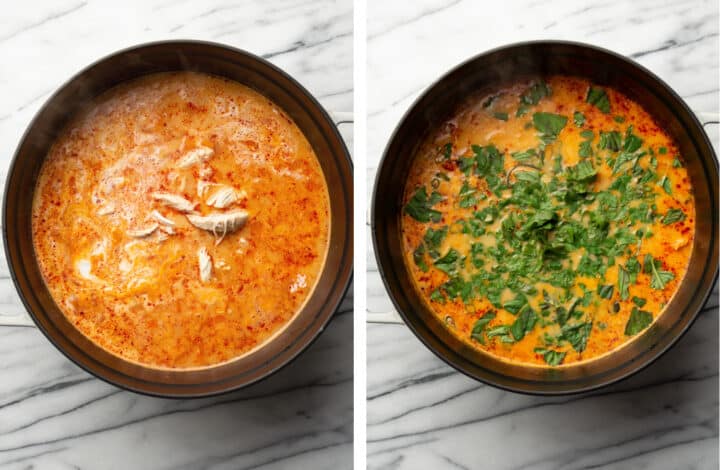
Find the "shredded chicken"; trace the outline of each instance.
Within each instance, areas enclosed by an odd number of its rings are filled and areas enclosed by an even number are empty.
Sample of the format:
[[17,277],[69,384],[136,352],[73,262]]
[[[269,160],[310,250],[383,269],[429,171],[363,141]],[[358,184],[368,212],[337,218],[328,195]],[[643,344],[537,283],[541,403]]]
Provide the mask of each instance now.
[[205,247],[203,247],[198,250],[198,256],[199,270],[200,278],[202,282],[207,282],[210,280],[212,272],[212,264],[211,259]]
[[188,213],[193,212],[195,207],[198,203],[193,203],[182,197],[174,194],[166,193],[156,193],[158,192],[152,194],[153,199],[157,200],[161,202],[166,206],[174,209],[184,213]]
[[208,160],[214,154],[214,150],[212,148],[201,146],[188,151],[181,158],[177,166],[181,168],[186,168],[196,164],[204,162]]
[[151,213],[151,217],[156,221],[161,224],[168,227],[173,227],[176,225],[175,222],[161,214],[159,211],[155,210],[154,209]]
[[127,234],[132,237],[137,238],[142,238],[147,236],[153,233],[158,227],[158,223],[154,223],[149,226],[145,228],[127,230]]
[[239,199],[240,195],[235,189],[229,186],[221,185],[220,188],[213,192],[207,199],[206,203],[210,206],[221,209],[224,209],[231,205]]
[[223,213],[216,213],[205,216],[190,214],[185,215],[189,222],[196,227],[213,233],[217,239],[216,243],[220,243],[226,234],[234,232],[240,229],[246,222],[248,218],[248,213],[243,210],[235,210]]

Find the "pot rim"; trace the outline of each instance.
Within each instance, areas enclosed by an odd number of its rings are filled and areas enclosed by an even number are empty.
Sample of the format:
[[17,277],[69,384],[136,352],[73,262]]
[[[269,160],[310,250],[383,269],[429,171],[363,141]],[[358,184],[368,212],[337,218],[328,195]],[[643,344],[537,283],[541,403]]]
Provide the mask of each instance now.
[[[94,377],[121,389],[147,396],[176,399],[213,397],[241,389],[265,380],[293,362],[316,341],[334,317],[346,296],[353,279],[354,270],[352,252],[349,258],[348,274],[344,279],[340,278],[331,290],[339,293],[336,300],[329,306],[329,313],[318,323],[307,328],[314,331],[292,354],[264,373],[241,384],[219,387],[215,390],[204,392],[185,392],[173,393],[152,391],[110,379],[79,361],[57,343],[54,337],[38,321],[19,282],[16,267],[10,262],[11,258],[8,242],[7,203],[10,190],[9,182],[19,161],[19,152],[31,131],[49,106],[63,90],[81,78],[86,73],[114,57],[144,49],[161,46],[170,47],[201,46],[227,51],[233,54],[243,56],[266,67],[286,80],[295,88],[294,92],[299,93],[309,100],[314,111],[319,113],[318,119],[325,122],[332,133],[330,138],[340,144],[341,153],[351,173],[350,177],[352,182],[353,163],[346,144],[333,120],[327,111],[320,103],[299,81],[283,70],[262,57],[242,49],[218,42],[190,39],[172,39],[138,43],[106,54],[87,65],[57,86],[36,112],[26,127],[12,155],[6,176],[3,196],[1,222],[4,251],[9,273],[16,291],[26,311],[36,326],[57,350],[76,365]],[[275,340],[277,335],[271,339],[262,343],[248,353],[249,355]],[[352,231],[350,231],[349,246],[351,250],[353,246]],[[136,380],[143,380],[136,377],[115,371]],[[184,369],[177,369],[172,372],[182,374]],[[351,191],[349,205],[353,207]],[[263,92],[250,86],[264,97]],[[143,370],[152,369],[139,364]],[[174,387],[185,388],[177,383]],[[324,264],[320,277],[326,268]]]
[[[589,392],[621,382],[643,370],[655,362],[676,344],[686,333],[697,319],[718,280],[718,266],[715,262],[715,269],[711,276],[712,281],[701,295],[702,300],[691,314],[688,323],[648,360],[615,377],[599,381],[599,383],[560,390],[536,390],[500,383],[489,374],[483,377],[477,376],[456,361],[437,350],[430,343],[429,339],[415,325],[408,314],[400,308],[398,301],[394,296],[385,271],[385,265],[378,254],[378,247],[381,243],[377,235],[376,206],[378,202],[379,181],[382,169],[386,162],[398,157],[389,155],[390,149],[406,121],[419,110],[419,105],[433,89],[450,76],[460,70],[495,53],[531,46],[568,46],[604,54],[626,63],[648,77],[671,95],[675,105],[681,107],[691,119],[692,125],[698,129],[705,145],[710,149],[714,171],[717,179],[718,167],[718,160],[713,147],[700,121],[678,93],[656,74],[628,57],[608,49],[582,42],[562,40],[531,40],[505,44],[474,55],[454,66],[437,78],[420,93],[400,118],[389,138],[377,167],[374,183],[371,204],[371,233],[378,271],[386,291],[395,309],[412,332],[425,346],[448,365],[470,378],[503,390],[531,396],[566,396]],[[706,273],[712,261],[708,259],[704,267]],[[387,259],[386,264],[391,265],[391,261]]]

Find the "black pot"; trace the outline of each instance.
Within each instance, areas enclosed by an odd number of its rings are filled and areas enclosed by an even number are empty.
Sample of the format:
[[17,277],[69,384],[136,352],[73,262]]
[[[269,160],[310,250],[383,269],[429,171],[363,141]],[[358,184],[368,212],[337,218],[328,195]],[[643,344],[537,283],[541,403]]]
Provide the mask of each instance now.
[[[415,102],[399,123],[386,148],[377,173],[372,204],[372,234],[379,270],[392,301],[405,322],[424,344],[446,362],[470,377],[507,390],[533,394],[552,395],[589,391],[621,380],[649,365],[672,346],[692,324],[711,291],[718,269],[718,167],[714,151],[701,125],[683,100],[663,81],[646,69],[625,57],[590,45],[560,41],[539,41],[509,45],[479,55],[453,69],[428,88]],[[597,84],[615,88],[643,106],[674,138],[685,161],[695,191],[696,209],[696,233],[688,272],[664,313],[638,338],[612,353],[589,362],[555,368],[538,368],[509,363],[477,350],[455,338],[429,309],[416,290],[404,261],[400,229],[402,199],[412,157],[425,136],[451,115],[468,96],[517,77],[562,74],[584,77]]]
[[[223,45],[197,41],[167,41],[136,46],[113,54],[91,65],[73,77],[48,99],[30,124],[17,149],[7,177],[2,219],[6,255],[13,281],[26,308],[39,328],[56,347],[78,365],[99,378],[124,388],[145,394],[169,397],[195,397],[212,395],[240,388],[266,377],[289,362],[305,349],[323,329],[341,302],[351,280],[353,253],[353,224],[352,165],[345,145],[330,117],[310,93],[286,73],[266,61],[247,52]],[[104,350],[89,340],[68,321],[56,305],[43,281],[32,244],[31,215],[33,192],[41,166],[52,144],[71,116],[89,101],[118,84],[147,74],[181,70],[191,70],[228,78],[249,86],[273,101],[289,114],[310,142],[319,160],[328,185],[331,210],[331,230],[328,255],[317,285],[303,308],[281,332],[252,352],[235,360],[212,367],[183,370],[160,370],[129,362]]]

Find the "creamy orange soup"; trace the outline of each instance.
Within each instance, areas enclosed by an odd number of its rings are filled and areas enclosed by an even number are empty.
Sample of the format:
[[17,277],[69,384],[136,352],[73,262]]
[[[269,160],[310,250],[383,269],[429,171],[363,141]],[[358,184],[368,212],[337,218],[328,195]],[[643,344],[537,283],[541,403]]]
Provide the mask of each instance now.
[[558,76],[520,81],[473,98],[425,140],[415,157],[405,191],[402,227],[405,260],[417,286],[431,308],[452,333],[475,348],[508,361],[541,366],[560,366],[588,360],[612,351],[643,332],[660,315],[676,291],[686,271],[693,244],[695,213],[692,187],[675,143],[644,109],[617,90],[596,86],[580,78]]
[[311,293],[323,266],[329,237],[329,200],[323,173],[309,142],[289,116],[269,99],[236,82],[197,73],[154,74],[122,85],[103,95],[72,120],[54,144],[42,168],[35,191],[32,222],[35,251],[46,283],[61,312],[86,336],[111,353],[149,366],[175,368],[209,366],[238,357],[258,346],[288,323]]

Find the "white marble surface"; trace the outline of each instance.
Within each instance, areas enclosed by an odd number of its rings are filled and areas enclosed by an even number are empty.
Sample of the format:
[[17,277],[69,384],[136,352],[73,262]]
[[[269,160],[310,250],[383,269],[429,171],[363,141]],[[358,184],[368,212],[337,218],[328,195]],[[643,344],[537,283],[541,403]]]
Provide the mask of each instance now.
[[[679,344],[656,364],[627,381],[589,395],[560,398],[530,397],[496,390],[458,374],[424,347],[404,325],[368,324],[368,468],[381,469],[438,469],[442,468],[545,469],[616,468],[625,469],[718,469],[718,311],[717,288],[699,319]],[[424,0],[411,3],[368,0],[368,193],[372,191],[376,167],[390,134],[406,109],[424,88],[454,65],[475,54],[503,44],[532,39],[565,39],[593,43],[633,57],[667,81],[696,111],[718,113],[718,3],[714,1],[666,1],[644,0],[631,2],[530,0],[491,2]],[[378,275],[368,228],[368,313],[391,311],[391,304]],[[718,148],[717,118],[705,117],[707,131]]]
[[[299,359],[266,381],[242,391],[211,399],[177,401],[149,398],[120,390],[95,379],[70,363],[34,328],[0,326],[0,468],[7,469],[214,469],[285,468],[346,469],[352,467],[352,288],[341,308],[324,333]],[[34,113],[53,90],[82,67],[115,50],[146,41],[175,38],[200,39],[223,42],[262,55],[294,76],[331,111],[352,111],[352,2],[307,0],[254,2],[161,0],[122,2],[69,0],[41,2],[25,0],[5,9],[0,18],[0,137],[0,179],[3,183],[12,152]],[[9,279],[4,257],[0,255],[0,316],[24,312]],[[352,122],[345,119],[340,129],[349,140],[352,136]]]

